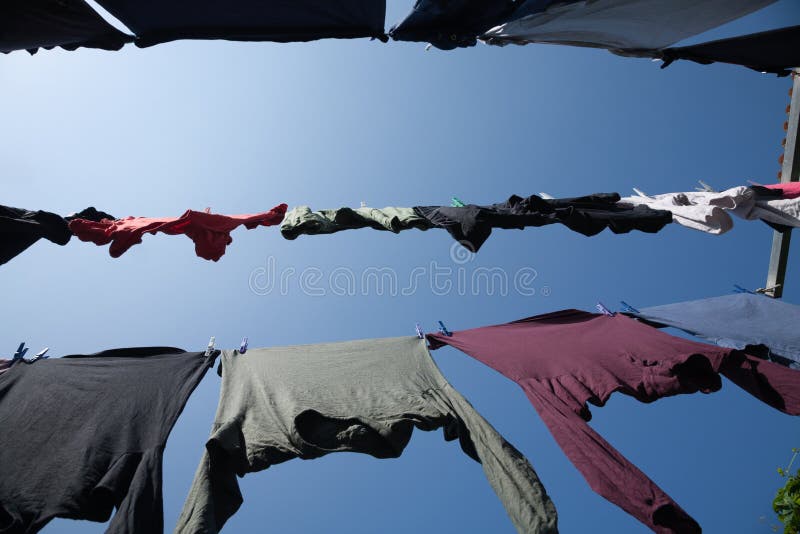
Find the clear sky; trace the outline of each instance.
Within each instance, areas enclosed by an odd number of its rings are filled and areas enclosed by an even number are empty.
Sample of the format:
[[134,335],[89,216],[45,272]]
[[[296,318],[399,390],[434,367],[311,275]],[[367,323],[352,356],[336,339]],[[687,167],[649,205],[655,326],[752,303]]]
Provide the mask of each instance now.
[[[649,193],[692,190],[700,179],[719,189],[776,179],[790,81],[732,66],[677,63],[665,70],[650,61],[616,57],[604,51],[547,45],[426,52],[424,44],[329,40],[297,44],[182,41],[144,49],[20,52],[0,57],[2,204],[67,214],[91,205],[118,216],[177,216],[189,208],[229,214],[265,211],[279,203],[323,208],[447,204],[453,195],[467,202],[489,203],[540,192],[562,197],[639,188]],[[592,310],[598,299],[614,309],[620,299],[641,307],[729,293],[734,283],[753,288],[765,285],[772,231],[762,223],[737,220],[730,234],[715,237],[672,224],[658,234],[580,236],[560,226],[494,233],[475,258],[458,256],[446,231],[387,233],[364,230],[285,241],[275,227],[236,231],[228,251],[217,264],[195,257],[191,240],[181,236],[151,236],[116,260],[103,248],[74,239],[64,248],[42,241],[0,269],[3,353],[11,354],[21,340],[59,356],[129,346],[166,345],[202,351],[213,334],[219,347],[236,348],[244,335],[257,347],[413,334],[416,321],[432,332],[440,319],[452,330],[498,323],[569,307]],[[312,461],[291,461],[240,480],[245,503],[224,529],[234,533],[513,532],[513,528],[478,465],[436,432],[416,432],[401,459],[379,460],[363,455],[338,454]],[[594,413],[591,425],[679,502],[709,532],[772,532],[771,500],[782,481],[775,472],[800,444],[799,422],[771,409],[726,382],[719,393],[668,398],[647,406],[619,395]],[[502,434],[530,459],[559,510],[561,532],[645,533],[644,526],[589,490],[516,385],[461,353],[447,347],[433,354],[444,374]],[[220,377],[210,372],[189,402],[169,440],[164,461],[165,531],[173,529],[210,429],[218,399]],[[707,34],[715,38],[800,23],[797,0],[782,0],[765,10]],[[523,290],[470,286],[479,267],[527,275]],[[800,304],[800,241],[791,253],[785,300]],[[360,282],[368,268],[392,268],[400,286],[396,292]],[[104,525],[56,519],[45,533],[102,533]],[[352,294],[330,282],[334,272],[352,272],[358,282]],[[390,1],[387,27],[405,15],[412,1]],[[290,276],[285,288],[268,286],[267,272]],[[403,292],[419,268],[426,274],[413,289]],[[430,283],[431,271],[450,268],[451,272]]]

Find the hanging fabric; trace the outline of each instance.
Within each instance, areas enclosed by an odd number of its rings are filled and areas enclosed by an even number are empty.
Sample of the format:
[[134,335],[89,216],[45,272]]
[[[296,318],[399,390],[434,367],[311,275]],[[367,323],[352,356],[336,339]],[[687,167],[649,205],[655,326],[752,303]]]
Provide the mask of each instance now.
[[477,37],[489,29],[505,21],[513,12],[519,3],[515,0],[417,0],[411,12],[403,21],[391,28],[388,34],[396,41],[427,42],[443,50],[449,50],[459,47],[475,46]]
[[134,32],[137,46],[144,47],[180,39],[222,39],[238,41],[268,41],[285,42],[308,41],[325,38],[347,38],[370,37],[384,39],[385,0],[229,0],[223,3],[206,0],[153,0],[133,2],[128,0],[97,0],[102,6]]
[[217,533],[243,502],[236,478],[294,458],[313,459],[335,452],[360,452],[379,458],[400,457],[415,428],[426,431],[443,428],[445,440],[459,439],[463,451],[482,465],[487,477],[520,534],[557,533],[556,510],[527,460],[498,434],[444,378],[430,356],[424,339],[406,337],[264,349],[250,349],[244,355],[224,350],[221,362],[222,390],[213,430],[176,528],[176,534]]
[[[765,188],[780,191],[780,198],[785,199],[795,199],[800,197],[800,182],[786,182],[782,183],[773,184],[761,186]],[[797,63],[800,64],[800,59]]]
[[620,196],[616,193],[598,193],[582,197],[555,199],[544,199],[534,194],[526,198],[513,195],[505,202],[486,206],[470,205],[463,207],[439,206],[420,206],[413,208],[434,226],[447,230],[454,239],[473,252],[477,252],[491,234],[493,228],[512,229],[522,229],[560,223],[577,232],[587,236],[593,236],[608,228],[615,233],[628,233],[634,229],[655,234],[672,221],[672,214],[665,210],[655,210],[645,206],[619,205]]
[[480,38],[491,44],[501,45],[512,44],[546,43],[605,48],[612,50],[644,49],[649,50],[663,48],[746,15],[775,2],[777,0],[592,0],[573,2],[547,2],[543,9],[540,2],[523,2],[508,21],[488,31]]
[[67,50],[74,50],[80,47],[95,48],[107,50],[119,50],[124,44],[132,41],[133,37],[122,33],[106,22],[84,0],[3,0],[0,4],[0,52],[6,53],[16,50],[27,50],[34,54],[38,48],[51,48],[59,46]]
[[301,206],[292,209],[285,216],[280,228],[281,233],[285,239],[292,240],[303,234],[309,235],[328,234],[350,229],[369,228],[397,233],[403,230],[414,228],[425,230],[432,227],[428,220],[416,213],[413,208],[395,207],[387,207],[382,209],[363,207],[354,209],[345,207],[333,210],[312,211],[308,206]]
[[259,226],[272,226],[281,223],[287,207],[287,204],[280,204],[268,212],[251,215],[238,215],[228,216],[188,210],[178,218],[161,218],[129,217],[117,220],[105,219],[98,222],[82,219],[74,219],[69,224],[69,228],[81,241],[88,241],[102,246],[110,243],[109,254],[116,259],[133,246],[142,242],[142,238],[145,233],[155,234],[159,232],[171,235],[184,234],[194,242],[196,254],[200,257],[208,260],[217,261],[225,254],[226,248],[233,240],[229,233],[242,224],[248,229],[253,229]]
[[4,359],[0,359],[0,375],[2,374],[10,368],[14,362],[12,360]]
[[[800,306],[764,296],[747,293],[738,293],[722,296],[643,308],[629,314],[657,327],[673,327],[710,341],[722,347],[744,349],[749,353],[762,354],[777,362],[800,369]],[[767,348],[766,352],[758,347]]]
[[40,239],[46,239],[58,245],[66,245],[70,240],[72,235],[65,219],[54,213],[43,211],[33,211],[5,206],[0,206],[0,265],[4,264],[28,248]]
[[592,418],[588,403],[602,407],[616,390],[645,403],[677,394],[718,391],[721,386],[720,373],[762,401],[788,414],[800,415],[800,372],[732,350],[674,337],[621,314],[611,316],[574,310],[565,310],[499,325],[453,332],[451,337],[433,333],[427,335],[432,348],[450,345],[477,359],[519,384],[566,454],[595,491],[658,533],[700,533],[700,527],[675,501],[585,423]]
[[113,534],[163,533],[162,476],[162,458],[168,435],[192,392],[213,363],[215,355],[207,356],[202,352],[188,353],[168,346],[111,350],[91,355],[75,355],[29,363],[19,360],[0,376],[0,419],[3,423],[3,445],[0,449],[0,515],[3,532],[36,533],[57,517],[104,522],[111,520],[106,532]]
[[689,46],[670,48],[653,52],[652,57],[663,59],[662,69],[679,60],[688,60],[702,64],[709,64],[717,62],[740,65],[762,72],[774,73],[780,76],[790,75],[792,68],[800,66],[800,25],[763,32],[707,42]]

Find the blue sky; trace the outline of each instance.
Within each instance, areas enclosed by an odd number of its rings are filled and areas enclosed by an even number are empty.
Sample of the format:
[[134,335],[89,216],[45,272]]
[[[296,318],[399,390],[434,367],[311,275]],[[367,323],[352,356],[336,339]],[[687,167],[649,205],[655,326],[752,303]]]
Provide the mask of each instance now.
[[[10,54],[0,58],[0,159],[3,163],[3,204],[68,214],[90,205],[119,216],[176,216],[190,208],[232,214],[265,211],[279,203],[313,207],[447,204],[452,195],[468,202],[489,203],[542,191],[558,197],[638,188],[654,193],[694,189],[698,178],[720,189],[747,183],[775,181],[790,81],[732,66],[677,63],[663,71],[650,61],[616,57],[604,51],[547,45],[426,52],[423,44],[331,40],[297,44],[186,41],[113,53],[89,50]],[[219,347],[236,347],[244,335],[257,347],[413,334],[416,321],[430,332],[441,319],[451,330],[498,323],[569,307],[591,310],[599,299],[614,308],[620,299],[639,307],[729,293],[734,283],[754,288],[765,283],[772,231],[761,223],[737,220],[731,233],[716,237],[673,225],[656,234],[580,236],[560,227],[496,232],[474,258],[454,258],[450,236],[443,231],[384,233],[364,230],[285,241],[275,228],[236,231],[227,253],[217,264],[195,257],[191,241],[181,236],[150,236],[117,260],[106,249],[75,240],[63,248],[43,241],[1,268],[0,289],[6,300],[0,331],[9,355],[21,340],[58,356],[128,346],[167,345],[202,351],[213,334]],[[349,453],[286,463],[240,480],[245,502],[224,531],[298,533],[513,532],[513,528],[478,466],[437,433],[416,432],[402,458],[386,461]],[[800,439],[797,422],[757,402],[727,382],[719,393],[669,398],[647,406],[618,395],[594,412],[593,427],[658,483],[709,532],[772,532],[771,500],[781,481],[776,473]],[[645,527],[593,493],[561,452],[520,390],[512,383],[463,354],[448,348],[433,353],[444,374],[508,440],[529,457],[559,510],[561,532],[645,533]],[[164,466],[165,530],[173,529],[210,429],[218,399],[219,377],[210,372],[189,402],[168,443]],[[351,270],[359,281],[367,268],[391,268],[403,282],[417,269],[452,268],[451,290],[436,290],[425,280],[408,296],[359,285],[354,295],[338,295],[327,281],[337,268]],[[705,35],[714,38],[800,23],[800,6],[793,0],[784,1]],[[479,267],[529,273],[531,294],[457,290],[459,272],[469,279]],[[785,300],[800,304],[800,246],[792,250]],[[295,270],[286,290],[264,291],[257,277],[272,264],[279,273]],[[104,525],[56,519],[45,533],[103,533]],[[391,2],[386,26],[402,17],[412,2]],[[322,272],[320,282],[299,281],[303,272]]]

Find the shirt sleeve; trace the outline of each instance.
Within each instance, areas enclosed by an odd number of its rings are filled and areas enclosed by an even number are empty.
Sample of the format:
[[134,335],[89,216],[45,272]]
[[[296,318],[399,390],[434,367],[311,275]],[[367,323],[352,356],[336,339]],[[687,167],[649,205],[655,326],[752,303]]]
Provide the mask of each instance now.
[[724,376],[755,397],[774,408],[790,415],[800,415],[800,370],[795,370],[775,363],[751,356],[741,351],[733,351],[725,360],[722,365],[720,371]]
[[[445,404],[448,411],[462,422],[469,433],[469,437],[459,436],[466,452],[475,453],[481,464],[488,481],[499,498],[517,530],[521,534],[557,534],[557,512],[536,473],[526,458],[500,435],[475,409],[466,399],[448,384],[444,389],[440,390],[444,398],[440,401]],[[468,452],[464,442],[465,438],[469,440],[474,448]]]
[[659,534],[676,533],[701,533],[700,526],[681,507],[650,479],[599,435],[576,413],[562,401],[552,394],[539,382],[527,381],[522,386],[529,399],[566,455],[580,472],[593,490],[628,513]]

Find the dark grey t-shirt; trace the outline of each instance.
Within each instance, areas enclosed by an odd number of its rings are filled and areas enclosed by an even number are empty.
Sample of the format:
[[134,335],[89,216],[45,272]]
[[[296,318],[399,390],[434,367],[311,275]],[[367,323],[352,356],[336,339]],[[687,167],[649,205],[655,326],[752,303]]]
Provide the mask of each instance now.
[[0,449],[0,532],[30,534],[38,531],[55,517],[107,522],[115,506],[117,510],[108,528],[109,533],[163,533],[162,489],[162,456],[167,437],[190,395],[213,362],[213,356],[164,347],[110,350],[92,355],[79,355],[33,362],[18,360],[0,376],[0,420],[2,427],[2,445]]
[[399,457],[410,439],[414,428],[428,431],[443,427],[446,439],[460,439],[462,450],[481,463],[488,479],[520,533],[557,533],[556,510],[529,463],[512,445],[505,441],[443,377],[426,348],[425,341],[412,336],[325,344],[249,350],[246,354],[224,350],[222,358],[222,391],[213,430],[176,529],[179,534],[217,533],[243,502],[236,478],[294,458],[309,459],[340,451],[362,452],[381,459]]

